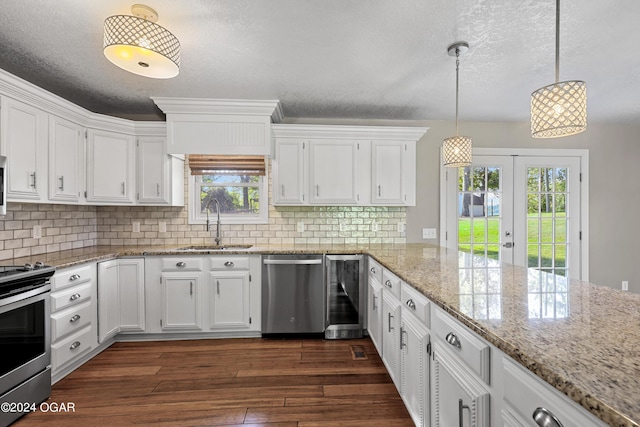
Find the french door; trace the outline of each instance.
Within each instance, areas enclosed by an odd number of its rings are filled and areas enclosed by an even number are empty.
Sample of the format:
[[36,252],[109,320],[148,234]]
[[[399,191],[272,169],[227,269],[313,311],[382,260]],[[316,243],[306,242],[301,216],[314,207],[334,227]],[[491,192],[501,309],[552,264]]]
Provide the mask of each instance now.
[[581,179],[586,168],[586,152],[582,150],[563,150],[561,155],[549,155],[539,156],[521,149],[519,155],[496,155],[491,152],[499,151],[485,149],[486,154],[474,152],[472,166],[461,168],[443,168],[443,227],[445,231],[443,245],[461,251],[473,265],[495,261],[520,265],[546,273],[586,280],[586,252],[582,247],[582,226],[585,218]]

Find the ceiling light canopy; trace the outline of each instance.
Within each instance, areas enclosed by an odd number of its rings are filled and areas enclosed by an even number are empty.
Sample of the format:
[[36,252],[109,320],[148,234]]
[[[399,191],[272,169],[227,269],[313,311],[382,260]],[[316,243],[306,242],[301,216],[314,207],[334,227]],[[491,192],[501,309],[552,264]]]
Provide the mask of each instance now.
[[469,47],[468,43],[464,42],[458,42],[448,46],[448,55],[456,57],[456,110],[455,114],[456,136],[445,139],[442,147],[443,166],[448,167],[462,167],[469,166],[472,161],[472,138],[458,135],[458,110],[459,88],[459,56],[467,52]]
[[139,4],[134,4],[131,9],[133,16],[127,15],[117,15],[108,17],[104,24],[104,54],[108,60],[117,66],[132,73],[146,77],[163,79],[177,76],[179,72],[180,60],[180,44],[177,38],[170,32],[156,23],[158,15],[154,10],[147,6]]
[[556,0],[556,30],[555,83],[541,88],[533,92],[531,96],[531,133],[534,138],[552,138],[573,135],[584,131],[587,125],[586,116],[587,112],[586,83],[580,80],[559,82],[559,75],[560,0]]

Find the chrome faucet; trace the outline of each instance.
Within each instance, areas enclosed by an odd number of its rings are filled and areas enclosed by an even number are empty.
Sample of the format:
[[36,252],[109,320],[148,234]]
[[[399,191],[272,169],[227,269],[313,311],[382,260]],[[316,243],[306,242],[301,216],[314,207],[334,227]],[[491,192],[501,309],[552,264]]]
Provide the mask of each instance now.
[[215,202],[216,206],[217,214],[216,230],[216,234],[215,241],[216,245],[220,245],[221,240],[220,233],[221,222],[220,221],[220,206],[219,201],[215,198],[211,198],[208,202],[205,208],[207,217],[206,222],[206,231],[210,231],[210,221],[209,217],[210,209],[209,209],[211,202]]

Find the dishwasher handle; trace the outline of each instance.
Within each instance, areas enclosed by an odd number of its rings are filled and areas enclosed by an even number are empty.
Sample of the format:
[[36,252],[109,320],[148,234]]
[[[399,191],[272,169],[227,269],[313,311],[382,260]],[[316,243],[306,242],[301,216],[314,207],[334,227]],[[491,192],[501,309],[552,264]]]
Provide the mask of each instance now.
[[285,260],[275,259],[264,259],[263,262],[266,265],[315,265],[322,264],[322,259],[309,259],[301,260],[289,259]]

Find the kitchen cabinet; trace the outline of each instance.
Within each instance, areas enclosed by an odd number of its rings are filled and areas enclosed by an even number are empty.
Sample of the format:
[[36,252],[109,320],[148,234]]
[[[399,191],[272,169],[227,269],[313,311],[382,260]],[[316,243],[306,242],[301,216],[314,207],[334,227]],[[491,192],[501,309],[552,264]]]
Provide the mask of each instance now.
[[373,141],[371,145],[372,164],[372,205],[415,205],[416,148],[415,141]]
[[95,347],[97,332],[96,263],[89,264],[58,270],[51,279],[51,292],[50,296],[51,308],[51,354],[52,376],[54,381],[77,367],[81,358]]
[[161,276],[161,327],[163,331],[194,331],[202,330],[202,319],[199,300],[200,296],[200,292],[201,274],[196,272],[163,272]]
[[401,392],[400,352],[401,305],[396,296],[384,289],[382,296],[382,319],[383,323],[382,328],[382,359],[385,366],[397,389]]
[[416,317],[403,307],[401,311],[400,346],[401,350],[400,360],[401,372],[401,396],[416,426],[428,426],[430,422],[429,411],[429,367],[430,336],[426,327]]
[[354,140],[326,139],[328,140],[310,140],[310,183],[311,189],[310,200],[312,204],[331,205],[354,205],[359,203],[359,142]]
[[137,137],[136,145],[137,153],[137,185],[136,202],[142,204],[184,206],[184,158],[179,158],[175,156],[171,156],[166,153],[166,138],[154,136]]
[[274,204],[279,205],[295,205],[308,204],[309,200],[307,195],[308,181],[308,141],[301,139],[284,139],[280,140],[276,139],[275,144],[275,158],[272,163],[273,185],[273,190]]
[[98,263],[98,311],[99,315],[98,320],[98,342],[102,343],[116,335],[119,331],[119,299],[118,276],[118,260],[112,260]]
[[146,328],[145,323],[145,295],[144,272],[144,258],[122,258],[118,260],[118,275],[117,280],[118,286],[119,332],[144,332]]
[[382,354],[382,324],[383,320],[382,307],[382,285],[374,278],[370,276],[368,280],[368,320],[367,329],[370,337],[379,354]]
[[80,203],[84,190],[84,175],[85,155],[84,128],[76,123],[54,115],[49,115],[49,201],[72,203]]
[[46,112],[27,104],[8,97],[3,97],[2,101],[0,129],[1,133],[0,142],[1,154],[7,157],[7,200],[12,201],[39,201],[46,200],[47,178],[47,150],[48,116]]
[[210,285],[209,290],[210,308],[209,312],[210,324],[210,329],[227,329],[250,328],[251,317],[250,316],[250,275],[248,270],[244,271],[214,271],[210,272]]
[[88,129],[87,152],[87,202],[97,204],[134,204],[135,185],[134,180],[135,160],[135,141],[133,136],[121,133],[94,129]]

